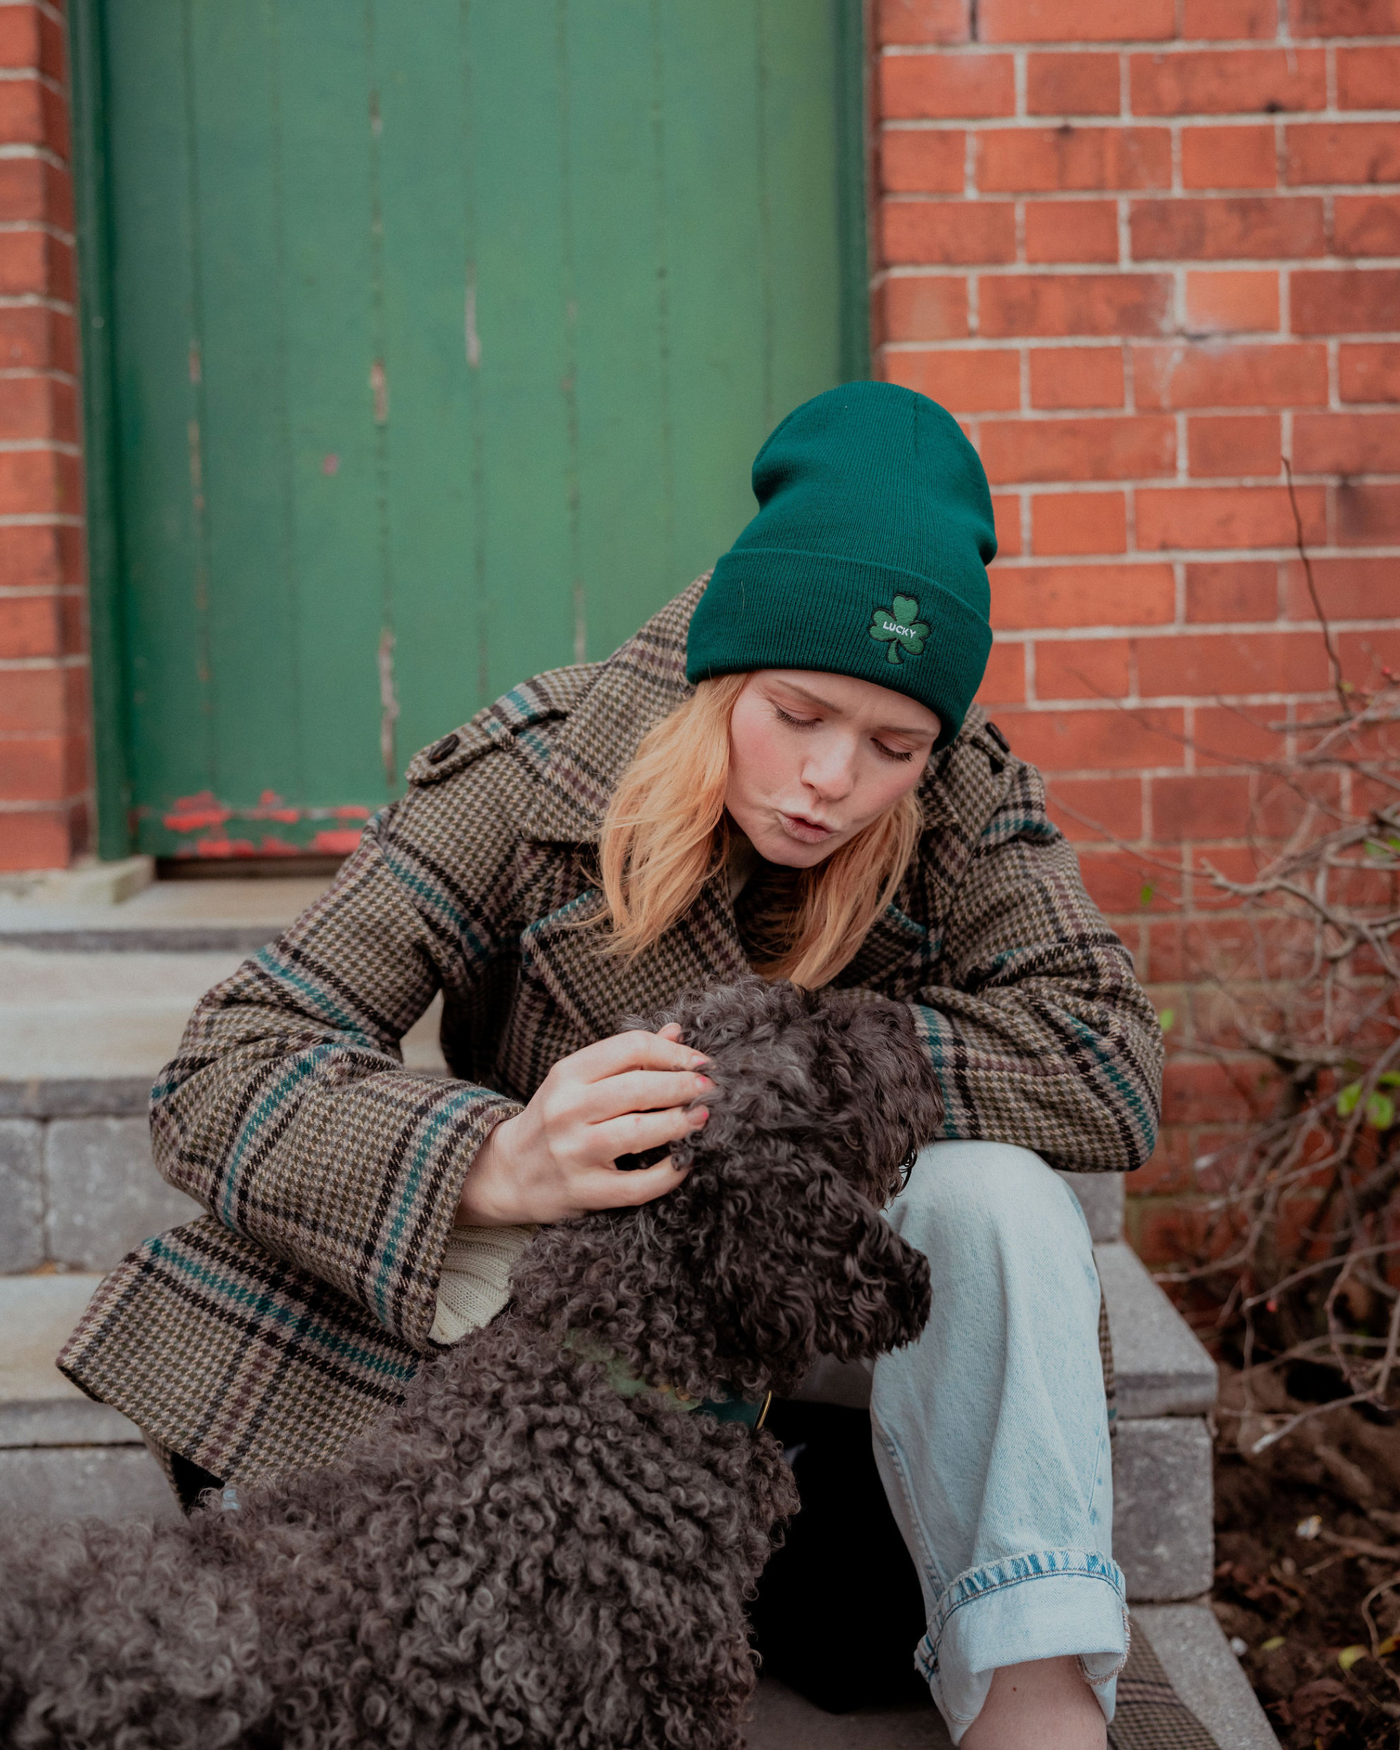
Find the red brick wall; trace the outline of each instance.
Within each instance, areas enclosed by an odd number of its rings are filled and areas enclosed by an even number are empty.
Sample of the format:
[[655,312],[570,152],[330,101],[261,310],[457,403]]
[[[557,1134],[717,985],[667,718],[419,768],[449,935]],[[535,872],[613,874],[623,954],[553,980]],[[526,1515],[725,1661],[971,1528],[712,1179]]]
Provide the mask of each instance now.
[[82,564],[80,448],[78,443],[73,229],[62,11],[56,6],[0,2],[0,869],[64,866],[87,846],[91,814],[88,673]]
[[[1347,676],[1363,685],[1377,662],[1400,659],[1400,0],[877,0],[878,250],[876,309],[879,373],[940,399],[961,417],[992,478],[1002,552],[992,576],[997,645],[984,695],[1015,748],[1046,770],[1061,826],[1079,845],[1089,886],[1138,956],[1140,972],[1185,1031],[1223,931],[1201,861],[1236,875],[1255,869],[1251,838],[1276,836],[1286,812],[1248,759],[1278,754],[1281,739],[1256,725],[1301,721],[1330,699],[1326,652],[1303,584],[1281,457],[1291,457],[1303,523]],[[1162,1146],[1135,1182],[1131,1219],[1140,1249],[1157,1259],[1175,1244],[1174,1195],[1192,1189],[1191,1160],[1247,1120],[1257,1093],[1256,1065],[1214,1063],[1182,1052],[1169,1070]]]

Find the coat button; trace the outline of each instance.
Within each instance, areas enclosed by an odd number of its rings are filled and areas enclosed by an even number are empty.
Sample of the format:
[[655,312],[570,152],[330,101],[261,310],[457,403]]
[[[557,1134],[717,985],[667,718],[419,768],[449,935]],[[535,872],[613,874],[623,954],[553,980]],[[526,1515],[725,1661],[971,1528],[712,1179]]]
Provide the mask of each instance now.
[[449,733],[431,746],[428,752],[427,757],[430,764],[436,765],[441,763],[449,757],[460,745],[460,737],[455,733]]

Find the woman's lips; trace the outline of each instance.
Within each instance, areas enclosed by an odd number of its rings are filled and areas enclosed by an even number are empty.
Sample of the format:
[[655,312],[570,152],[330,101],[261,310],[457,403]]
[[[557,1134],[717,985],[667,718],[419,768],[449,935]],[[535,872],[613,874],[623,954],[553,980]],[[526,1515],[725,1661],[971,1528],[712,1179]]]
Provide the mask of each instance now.
[[802,816],[785,813],[780,811],[779,818],[785,832],[800,842],[808,844],[820,843],[832,836],[836,829]]

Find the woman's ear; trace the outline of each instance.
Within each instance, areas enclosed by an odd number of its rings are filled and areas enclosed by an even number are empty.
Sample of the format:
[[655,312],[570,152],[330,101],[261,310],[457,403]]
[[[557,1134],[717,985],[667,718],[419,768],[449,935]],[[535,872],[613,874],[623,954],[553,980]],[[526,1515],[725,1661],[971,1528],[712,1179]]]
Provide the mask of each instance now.
[[737,1328],[737,1346],[760,1360],[778,1393],[795,1388],[820,1353],[846,1360],[875,1355],[918,1339],[932,1305],[928,1259],[898,1236],[876,1208],[831,1164],[807,1158],[790,1196],[771,1195],[765,1213],[753,1212],[761,1227],[751,1220],[731,1227],[718,1248],[710,1291]]

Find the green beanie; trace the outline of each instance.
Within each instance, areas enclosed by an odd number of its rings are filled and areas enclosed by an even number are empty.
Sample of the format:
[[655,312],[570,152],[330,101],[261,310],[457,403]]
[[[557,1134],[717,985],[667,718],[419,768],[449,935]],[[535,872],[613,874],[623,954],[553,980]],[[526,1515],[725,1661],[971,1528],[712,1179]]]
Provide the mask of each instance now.
[[760,509],[719,563],[693,616],[688,637],[688,680],[766,668],[808,669],[861,678],[906,694],[938,713],[941,748],[955,737],[983,675],[991,646],[987,565],[997,552],[990,495],[979,457],[949,413],[927,397],[892,384],[855,380],[816,397],[791,412],[766,440],[753,465],[752,484]]

